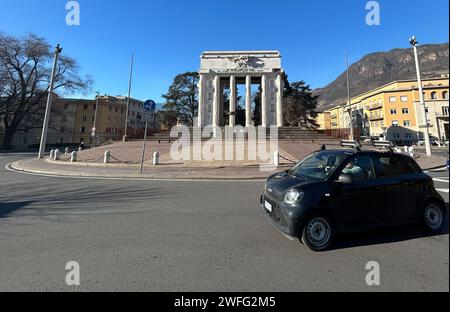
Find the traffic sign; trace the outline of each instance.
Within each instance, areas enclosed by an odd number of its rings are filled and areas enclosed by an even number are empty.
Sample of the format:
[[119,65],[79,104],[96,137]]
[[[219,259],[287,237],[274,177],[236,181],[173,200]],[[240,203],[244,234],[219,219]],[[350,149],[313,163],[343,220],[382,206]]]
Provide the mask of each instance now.
[[156,108],[156,103],[152,100],[148,100],[144,102],[144,109],[147,111],[154,111]]

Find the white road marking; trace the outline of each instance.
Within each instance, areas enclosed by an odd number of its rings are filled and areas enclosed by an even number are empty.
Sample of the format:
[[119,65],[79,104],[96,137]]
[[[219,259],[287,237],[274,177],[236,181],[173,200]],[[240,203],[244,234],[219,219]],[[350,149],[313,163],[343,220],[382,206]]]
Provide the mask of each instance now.
[[449,189],[435,189],[439,192],[444,193],[449,193]]
[[434,178],[433,181],[447,183],[449,183],[449,180],[437,178]]

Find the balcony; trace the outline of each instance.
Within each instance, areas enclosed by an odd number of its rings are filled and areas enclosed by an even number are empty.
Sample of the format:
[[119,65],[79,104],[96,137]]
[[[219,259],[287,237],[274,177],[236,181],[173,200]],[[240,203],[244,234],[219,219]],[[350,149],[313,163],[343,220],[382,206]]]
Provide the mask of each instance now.
[[373,116],[369,116],[369,120],[371,121],[382,120],[384,119],[384,116],[382,115],[377,115]]

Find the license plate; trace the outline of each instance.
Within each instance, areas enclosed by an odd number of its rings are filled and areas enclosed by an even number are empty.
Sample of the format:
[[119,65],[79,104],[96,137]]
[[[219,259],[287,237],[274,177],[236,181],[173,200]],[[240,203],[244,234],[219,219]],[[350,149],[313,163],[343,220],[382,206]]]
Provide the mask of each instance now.
[[265,201],[265,208],[270,212],[272,212],[273,211],[273,207],[272,206],[269,202]]

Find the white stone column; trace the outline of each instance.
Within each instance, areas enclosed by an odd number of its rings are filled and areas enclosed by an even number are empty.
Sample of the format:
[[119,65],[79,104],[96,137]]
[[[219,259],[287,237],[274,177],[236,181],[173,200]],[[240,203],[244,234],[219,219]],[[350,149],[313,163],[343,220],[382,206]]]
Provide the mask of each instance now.
[[230,103],[229,112],[230,112],[229,119],[229,126],[231,127],[235,127],[236,123],[236,85],[235,76],[231,74],[230,79],[230,100],[229,98]]
[[262,127],[267,127],[268,125],[268,118],[267,95],[267,76],[265,75],[263,75],[261,81],[261,90],[262,88],[261,97],[261,115],[262,119],[261,123]]
[[201,128],[203,127],[203,120],[204,100],[204,76],[202,75],[200,75],[199,79],[198,88],[199,92],[198,99],[198,127]]
[[252,76],[248,75],[246,77],[246,127],[250,127],[254,125],[252,120],[251,103],[251,77]]
[[213,127],[217,127],[219,122],[219,104],[220,98],[219,100],[220,88],[220,77],[216,75],[214,79],[214,91],[213,100],[212,125]]
[[283,119],[283,85],[282,76],[280,73],[277,78],[277,89],[276,104],[277,124],[278,127],[282,127],[284,122]]

